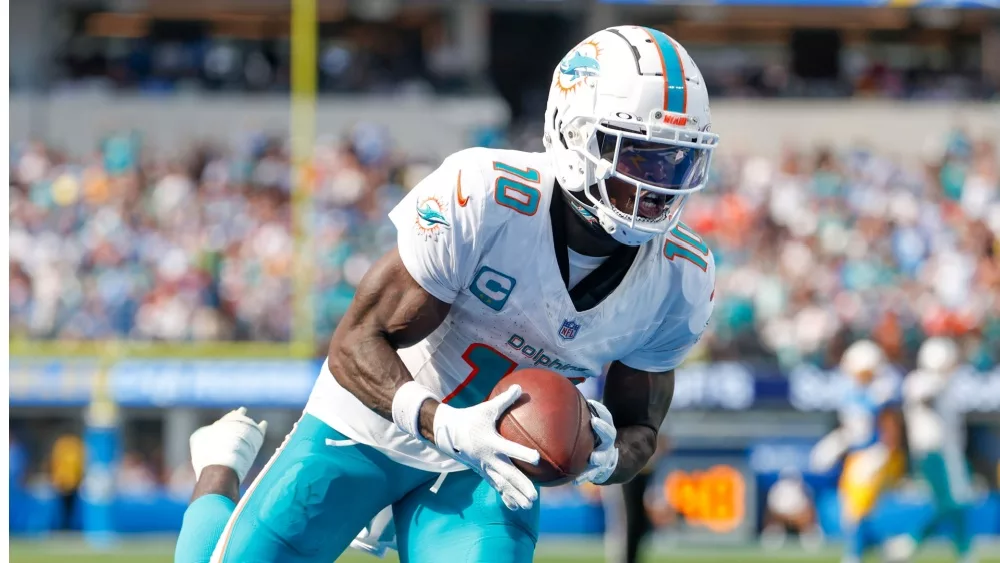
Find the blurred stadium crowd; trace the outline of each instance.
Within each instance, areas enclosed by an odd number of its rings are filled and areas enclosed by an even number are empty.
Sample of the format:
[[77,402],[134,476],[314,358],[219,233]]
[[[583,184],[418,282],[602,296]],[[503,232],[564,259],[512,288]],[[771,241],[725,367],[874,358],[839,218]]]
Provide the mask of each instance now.
[[[716,314],[701,351],[703,357],[793,365],[801,360],[832,367],[847,344],[863,335],[875,339],[901,366],[910,366],[919,343],[927,334],[956,337],[967,362],[984,369],[1000,363],[1000,166],[997,147],[992,140],[969,138],[957,129],[918,162],[906,162],[856,146],[845,151],[790,146],[779,159],[729,152],[715,161],[712,185],[689,203],[684,220],[710,241],[718,266]],[[196,340],[288,340],[291,322],[291,280],[295,242],[291,233],[290,160],[284,141],[260,136],[236,148],[196,144],[180,155],[148,154],[134,135],[111,136],[88,158],[70,159],[54,147],[36,144],[11,147],[10,318],[12,335],[36,338]],[[315,272],[314,299],[319,351],[352,297],[354,289],[372,261],[394,243],[394,229],[384,216],[397,200],[437,163],[393,152],[389,136],[378,127],[360,126],[342,138],[320,141],[306,172],[313,196],[308,242]]]
[[918,344],[927,336],[950,336],[960,341],[966,361],[982,369],[1000,362],[1000,180],[996,145],[986,139],[972,140],[957,131],[937,150],[929,150],[922,162],[905,163],[856,147],[841,153],[788,149],[778,161],[752,156],[724,157],[715,167],[715,184],[692,201],[684,220],[711,241],[718,265],[718,303],[707,344],[712,358],[746,359],[774,355],[786,367],[802,361],[833,367],[848,343],[865,336],[877,341],[897,364],[910,368]]
[[[139,91],[148,93],[249,91],[254,92],[289,92],[290,53],[286,45],[216,38],[164,41],[136,39],[111,43],[83,35],[72,37],[64,48],[55,74],[56,90],[102,89]],[[939,100],[988,99],[997,93],[995,87],[983,79],[976,68],[962,68],[931,60],[900,62],[881,52],[854,52],[847,60],[842,78],[834,80],[810,80],[796,76],[787,61],[764,61],[736,46],[699,56],[712,97],[837,97],[860,96],[872,98]],[[467,61],[458,44],[446,40],[443,34],[424,48],[420,37],[402,31],[373,40],[369,33],[325,41],[319,52],[319,89],[324,92],[351,93],[420,93],[433,94],[466,93],[485,88],[483,77],[463,71]]]

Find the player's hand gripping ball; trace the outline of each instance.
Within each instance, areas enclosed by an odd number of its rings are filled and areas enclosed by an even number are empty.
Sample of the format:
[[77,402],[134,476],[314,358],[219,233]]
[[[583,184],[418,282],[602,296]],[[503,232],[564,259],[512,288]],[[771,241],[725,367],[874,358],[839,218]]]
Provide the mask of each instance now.
[[522,396],[497,420],[498,431],[504,438],[537,450],[541,456],[538,465],[531,465],[514,460],[514,465],[540,486],[556,486],[573,480],[587,471],[595,448],[595,436],[591,426],[592,413],[585,398],[567,378],[552,371],[539,368],[526,368],[504,377],[492,391],[490,399],[516,384],[522,388]]
[[591,414],[590,425],[596,437],[596,446],[590,457],[588,469],[575,479],[574,483],[581,484],[586,483],[603,484],[611,477],[617,466],[619,454],[616,446],[617,430],[614,425],[612,415],[605,405],[597,401],[588,400]]

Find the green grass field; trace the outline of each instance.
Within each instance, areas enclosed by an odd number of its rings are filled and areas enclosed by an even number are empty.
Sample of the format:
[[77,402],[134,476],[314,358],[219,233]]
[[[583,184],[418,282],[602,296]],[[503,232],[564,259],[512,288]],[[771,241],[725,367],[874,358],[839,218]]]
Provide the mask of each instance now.
[[[171,563],[173,543],[168,539],[130,540],[105,551],[93,550],[77,538],[58,538],[35,541],[13,540],[10,547],[10,562],[18,563]],[[765,552],[757,547],[695,548],[662,548],[650,557],[646,558],[645,563],[763,563],[767,562],[836,563],[841,559],[836,546],[830,546],[818,553],[813,554],[790,548],[775,552]],[[540,544],[535,561],[542,563],[602,563],[604,559],[601,543],[591,540],[574,541],[547,541]],[[920,563],[945,563],[956,560],[944,546],[934,544],[916,560]],[[351,550],[336,561],[344,563],[378,563],[378,559]],[[981,563],[1000,563],[1000,552],[994,545],[987,549],[979,549]],[[398,560],[393,556],[382,561],[394,563]],[[879,559],[873,555],[865,561],[875,562]]]

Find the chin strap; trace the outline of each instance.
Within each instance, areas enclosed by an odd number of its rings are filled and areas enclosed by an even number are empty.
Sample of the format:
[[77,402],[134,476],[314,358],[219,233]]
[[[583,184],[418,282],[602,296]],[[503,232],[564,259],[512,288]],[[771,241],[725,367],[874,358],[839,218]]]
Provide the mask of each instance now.
[[[591,231],[599,236],[609,236],[606,230],[601,224],[600,220],[597,215],[588,210],[583,203],[574,193],[570,193],[565,202],[575,211],[574,216],[579,224],[586,229]],[[563,197],[561,193],[558,197],[561,199]]]
[[598,221],[602,228],[609,236],[613,236],[613,233],[617,230],[618,226],[610,214],[604,209],[598,209]]
[[[553,191],[553,195],[549,210],[554,245],[554,249],[558,265],[564,286],[568,288],[569,282],[569,266],[566,237],[565,210],[563,203],[563,189],[558,185]],[[572,202],[572,195],[569,202],[575,212],[577,206]],[[578,213],[574,213],[574,216],[581,218]]]

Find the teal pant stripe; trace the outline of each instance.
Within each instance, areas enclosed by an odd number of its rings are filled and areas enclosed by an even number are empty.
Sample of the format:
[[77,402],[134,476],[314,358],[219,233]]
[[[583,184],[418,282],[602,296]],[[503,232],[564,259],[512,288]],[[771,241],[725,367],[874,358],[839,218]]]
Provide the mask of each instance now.
[[666,76],[664,76],[667,90],[666,110],[675,113],[686,113],[686,85],[681,58],[672,40],[663,32],[650,28],[644,28],[650,33],[660,52],[664,65]]

